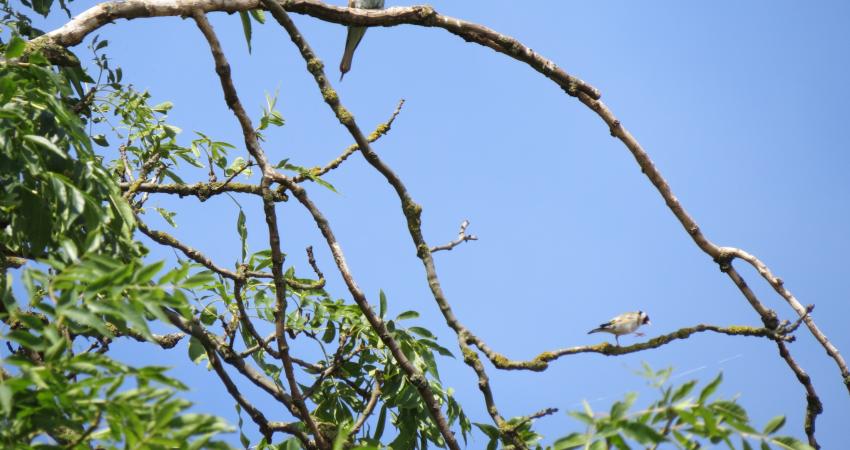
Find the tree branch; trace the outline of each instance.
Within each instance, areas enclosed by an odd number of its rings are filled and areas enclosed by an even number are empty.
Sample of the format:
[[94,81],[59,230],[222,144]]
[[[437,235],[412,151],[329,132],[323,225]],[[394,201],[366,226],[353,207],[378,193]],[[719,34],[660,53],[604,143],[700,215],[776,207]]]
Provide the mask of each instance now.
[[478,240],[477,236],[470,234],[466,234],[466,230],[469,225],[469,220],[464,220],[461,224],[459,233],[456,239],[446,244],[439,246],[435,246],[430,248],[430,252],[433,253],[439,251],[450,251],[455,247],[465,242],[473,240]]
[[[306,191],[286,178],[278,179],[310,212],[329,245],[340,272],[362,312],[391,352],[405,373],[408,379],[417,389],[447,445],[451,450],[459,450],[459,445],[442,412],[440,404],[430,388],[426,378],[406,357],[397,343],[390,335],[384,323],[374,312],[365,296],[355,283],[349,271],[340,247],[327,221],[307,196]],[[300,52],[322,93],[325,100],[335,113],[340,122],[347,128],[362,152],[371,151],[369,143],[357,126],[352,115],[340,104],[337,94],[330,85],[324,73],[322,65],[284,9],[272,0],[263,0],[263,4],[269,9],[276,20],[286,31]]]
[[285,375],[290,388],[291,395],[300,417],[314,436],[318,447],[322,449],[331,448],[318,428],[302,397],[294,372],[285,335],[286,305],[286,283],[284,279],[283,266],[284,259],[281,249],[274,202],[271,198],[270,186],[274,172],[259,144],[256,132],[239,99],[230,74],[230,68],[217,37],[204,12],[197,9],[193,13],[194,20],[207,41],[214,59],[216,72],[219,76],[227,105],[234,113],[242,129],[246,147],[262,169],[263,175],[261,186],[263,190],[263,205],[269,232],[269,239],[272,256],[272,268],[276,299],[275,324],[279,356],[283,363]]
[[[202,202],[213,196],[226,192],[232,192],[243,193],[262,196],[262,190],[261,186],[241,183],[232,183],[226,184],[221,182],[209,183],[199,183],[190,184],[165,184],[143,183],[137,186],[137,192],[175,194],[180,197],[189,196],[197,197]],[[277,190],[273,192],[273,200],[277,202],[284,202],[288,200],[287,195],[281,190]],[[130,188],[131,183],[122,182],[118,184],[122,190],[126,191]]]

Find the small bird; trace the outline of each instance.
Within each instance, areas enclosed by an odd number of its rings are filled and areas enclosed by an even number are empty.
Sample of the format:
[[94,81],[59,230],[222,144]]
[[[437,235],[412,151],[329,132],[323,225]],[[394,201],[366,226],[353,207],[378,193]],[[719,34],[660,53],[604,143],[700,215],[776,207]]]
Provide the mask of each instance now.
[[601,332],[606,332],[614,335],[618,347],[619,345],[618,337],[622,335],[629,334],[635,332],[638,336],[642,336],[642,333],[636,333],[636,330],[642,325],[649,325],[650,321],[649,316],[643,311],[625,313],[615,317],[608,322],[599,325],[599,327],[588,332],[590,334]]
[[[354,52],[366,32],[367,27],[350,26],[348,29],[344,52],[339,67],[341,73],[340,80],[342,82],[343,76],[350,70]],[[348,0],[348,8],[371,9],[382,9],[384,6],[384,0]]]

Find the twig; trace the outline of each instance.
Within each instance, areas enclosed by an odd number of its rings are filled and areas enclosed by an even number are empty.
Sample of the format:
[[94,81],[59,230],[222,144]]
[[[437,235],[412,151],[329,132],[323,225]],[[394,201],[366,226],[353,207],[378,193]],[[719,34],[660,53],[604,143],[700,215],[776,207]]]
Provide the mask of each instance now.
[[477,236],[471,234],[467,235],[466,230],[469,225],[469,220],[464,220],[461,224],[459,233],[456,239],[446,244],[439,246],[431,247],[430,249],[431,253],[444,250],[449,251],[455,247],[465,242],[473,240],[478,240]]
[[777,341],[780,356],[784,359],[806,391],[806,398],[807,402],[805,415],[804,428],[810,445],[816,449],[821,449],[815,437],[816,420],[817,416],[823,411],[823,406],[815,390],[810,377],[799,365],[792,357],[784,342]]
[[353,438],[359,431],[374,411],[381,394],[380,383],[376,376],[375,383],[366,406],[357,418],[349,432],[349,438]]
[[[367,137],[368,143],[373,143],[385,135],[389,132],[394,121],[400,112],[406,100],[401,99],[388,121],[377,126],[375,130]],[[342,154],[322,168],[316,170],[311,174],[314,176],[321,176],[332,170],[340,166],[350,155],[359,150],[359,146],[355,143],[345,149]],[[299,183],[309,178],[305,175],[299,175],[293,178],[294,182]]]
[[801,304],[784,285],[784,281],[780,278],[774,275],[766,265],[756,257],[743,250],[729,247],[725,247],[721,250],[728,254],[745,261],[755,268],[758,272],[774,289],[780,296],[788,302],[808,328],[812,334],[824,348],[829,356],[835,361],[840,371],[845,385],[850,393],[850,369],[842,356],[837,349],[829,340],[823,332],[819,329],[810,315],[812,306],[806,307]]

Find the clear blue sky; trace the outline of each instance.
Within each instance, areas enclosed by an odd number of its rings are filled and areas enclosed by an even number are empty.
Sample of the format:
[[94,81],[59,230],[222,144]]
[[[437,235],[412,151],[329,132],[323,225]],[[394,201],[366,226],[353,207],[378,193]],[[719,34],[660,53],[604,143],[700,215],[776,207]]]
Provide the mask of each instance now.
[[[335,83],[343,102],[367,131],[387,118],[400,98],[408,100],[391,133],[374,147],[406,182],[414,198],[424,206],[424,232],[432,246],[452,239],[464,218],[481,240],[435,256],[443,285],[459,319],[496,349],[512,358],[530,358],[542,351],[600,342],[607,337],[585,332],[620,312],[642,309],[653,319],[649,337],[699,323],[760,325],[760,320],[734,286],[690,240],[626,150],[592,112],[525,65],[436,29],[402,27],[369,29],[344,83]],[[846,260],[850,250],[850,151],[846,138],[850,92],[850,2],[741,1],[737,2],[450,1],[431,0],[438,12],[482,23],[517,38],[568,71],[600,89],[607,104],[647,150],[682,202],[714,243],[744,248],[762,258],[804,304],[815,303],[814,319],[845,355],[850,358],[850,287]],[[602,410],[629,391],[640,391],[642,403],[655,397],[633,373],[643,360],[657,368],[673,366],[680,382],[692,378],[708,380],[722,370],[726,379],[720,394],[738,397],[760,426],[777,413],[789,415],[785,431],[803,438],[804,392],[769,340],[704,334],[654,350],[617,358],[591,354],[558,359],[545,373],[490,372],[498,406],[509,417],[557,406],[562,412],[538,421],[548,441],[581,428],[562,411],[577,409],[582,398]],[[311,186],[311,194],[330,219],[355,277],[373,302],[383,288],[394,312],[419,309],[422,323],[438,333],[444,346],[457,350],[431,298],[393,190],[357,154],[328,177],[341,194]],[[223,42],[243,104],[257,118],[267,92],[279,91],[286,127],[269,133],[265,149],[274,161],[285,158],[304,166],[324,165],[352,141],[322,100],[298,53],[275,23],[255,28],[253,55],[247,54],[238,16],[215,14],[211,18]],[[109,53],[131,83],[175,104],[169,122],[184,129],[184,144],[196,129],[243,147],[237,124],[224,104],[209,52],[192,20],[165,18],[117,22],[99,31],[110,42]],[[229,267],[239,256],[239,244],[234,232],[237,210],[228,199],[176,201],[159,195],[148,206],[179,207],[177,236]],[[824,449],[844,446],[850,401],[835,365],[805,330],[789,348],[812,377],[825,408],[816,425]],[[135,362],[184,366],[173,372],[189,384],[198,410],[225,415],[235,424],[233,402],[203,367],[187,366],[185,345],[164,353],[136,344],[121,348]],[[321,239],[305,212],[294,202],[280,207],[284,248],[303,269],[303,247],[314,245],[333,294],[349,299]],[[345,34],[344,28],[298,15],[295,19],[335,80]],[[443,359],[442,374],[475,421],[488,422],[474,374],[459,360]],[[755,291],[785,319],[794,313],[750,268],[737,264]],[[267,246],[260,206],[255,198],[245,198],[252,252]],[[186,180],[204,181],[204,172],[186,172]],[[468,447],[481,449],[486,441],[480,434]],[[75,13],[94,3],[79,1],[71,5]],[[271,406],[257,391],[248,390],[259,404]],[[172,258],[171,252],[154,251],[154,258]],[[150,216],[156,228],[169,227]]]

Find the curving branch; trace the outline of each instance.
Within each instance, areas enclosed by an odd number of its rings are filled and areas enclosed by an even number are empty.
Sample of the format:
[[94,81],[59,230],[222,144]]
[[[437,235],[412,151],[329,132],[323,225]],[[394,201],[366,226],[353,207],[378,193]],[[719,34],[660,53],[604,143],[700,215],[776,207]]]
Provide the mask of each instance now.
[[225,57],[220,43],[204,12],[195,9],[192,16],[208,43],[215,63],[215,68],[220,80],[226,103],[233,112],[240,124],[247,149],[257,161],[263,172],[261,184],[263,192],[263,206],[269,234],[269,241],[272,254],[272,262],[273,282],[275,286],[276,306],[274,311],[275,321],[275,331],[278,349],[278,355],[282,362],[294,405],[298,411],[297,416],[303,420],[314,437],[319,449],[331,448],[320,430],[305,403],[295,376],[285,332],[286,308],[286,283],[283,271],[284,256],[281,250],[275,207],[275,203],[272,199],[270,186],[274,170],[260,146],[257,134],[239,99],[230,74],[230,67]]
[[[572,97],[581,92],[597,100],[600,96],[598,89],[571,75],[514,38],[497,32],[487,27],[453,17],[440,15],[430,6],[395,7],[382,10],[363,10],[332,6],[316,0],[286,0],[274,3],[283,10],[312,16],[326,21],[347,25],[376,26],[395,26],[405,24],[442,28],[469,42],[474,42],[527,64],[557,84]],[[102,26],[120,19],[130,19],[146,17],[179,16],[183,17],[192,16],[196,10],[206,13],[217,11],[231,13],[256,9],[263,5],[271,9],[267,0],[175,0],[163,2],[152,2],[148,0],[128,0],[101,3],[85,11],[61,27],[46,34],[44,38],[64,47],[77,45],[89,34]]]
[[548,369],[548,363],[565,356],[583,353],[596,353],[608,356],[617,356],[657,348],[677,340],[684,340],[697,333],[710,332],[732,336],[764,337],[780,343],[795,341],[794,336],[787,334],[782,330],[774,330],[762,327],[740,326],[721,327],[707,324],[699,324],[694,326],[682,328],[676,331],[651,339],[646,342],[625,346],[619,346],[606,342],[600,344],[585,346],[579,346],[541,353],[530,361],[511,360],[502,355],[491,350],[486,354],[496,367],[506,370],[519,370],[542,371]]
[[[342,124],[349,130],[366,160],[383,174],[398,194],[418,255],[423,262],[433,295],[450,327],[456,332],[465,361],[475,370],[491,416],[501,428],[501,418],[495,408],[486,375],[476,353],[469,346],[474,345],[499,367],[501,357],[459,322],[451,310],[440,285],[431,253],[443,248],[428,246],[421,232],[421,207],[415,203],[400,179],[378,157],[326,79],[321,64],[287,16],[286,10],[341,24],[365,26],[393,26],[405,24],[442,28],[468,41],[482,45],[525,63],[555,83],[570,96],[576,97],[604,121],[612,136],[620,140],[632,154],[642,171],[657,190],[673,214],[698,247],[715,261],[737,287],[761,318],[780,350],[780,354],[806,389],[808,398],[806,430],[814,447],[814,419],[820,411],[820,402],[807,375],[791,357],[782,337],[788,328],[781,324],[776,313],[760,301],[732,265],[733,259],[741,259],[753,266],[798,315],[797,325],[803,322],[838,367],[844,383],[850,393],[850,369],[838,350],[817,326],[811,316],[811,308],[804,307],[764,263],[744,250],[716,245],[703,234],[696,222],[684,208],[643,148],[600,99],[600,93],[587,83],[569,74],[515,39],[480,25],[441,15],[428,5],[380,10],[360,10],[331,6],[315,0],[181,0],[153,2],[149,0],[129,0],[124,2],[102,3],[87,10],[60,28],[30,42],[31,46],[76,45],[87,35],[102,26],[119,19],[160,16],[195,16],[196,20],[206,12],[215,11],[235,12],[259,8],[261,4],[270,9],[299,48],[324,97]],[[272,169],[261,150],[247,115],[239,103],[229,75],[230,70],[220,51],[211,43],[227,104],[234,112],[242,127],[248,150],[263,170],[261,189],[272,242],[276,231],[270,185],[274,181],[292,192],[311,213],[331,248],[337,265],[356,301],[382,339],[382,321],[375,317],[365,297],[353,281],[341,252],[326,221],[296,183]],[[592,351],[607,354],[621,354],[634,346],[622,348],[591,346],[563,350],[568,354]],[[281,276],[282,259],[273,255],[273,276],[279,295],[287,287]],[[439,405],[432,404],[426,386],[420,392],[443,432]],[[404,364],[404,355],[393,353],[412,381],[425,382],[421,375]],[[144,185],[144,176],[126,186],[126,195],[131,195]],[[444,432],[448,445],[454,449],[457,443]],[[337,166],[355,150],[347,150],[340,157]],[[166,243],[189,254],[193,249]],[[279,311],[286,304],[279,298]],[[333,170],[333,161],[327,170]]]
[[810,315],[814,305],[803,306],[784,285],[784,281],[773,274],[767,266],[755,256],[741,249],[729,247],[724,247],[722,252],[749,263],[770,284],[779,295],[786,300],[795,311],[819,343],[823,346],[827,353],[837,364],[846,387],[850,393],[850,371],[846,362],[835,346],[829,340],[823,332],[819,329]]
[[[441,409],[440,403],[433,393],[425,376],[405,356],[398,343],[391,337],[385,324],[375,313],[364,294],[356,284],[348,268],[342,251],[327,221],[308,197],[305,190],[285,177],[278,177],[277,181],[286,187],[310,213],[329,245],[339,270],[355,301],[381,339],[385,343],[411,383],[416,387],[430,414],[449,448],[453,450],[459,450],[459,445]],[[330,85],[323,71],[323,66],[284,9],[272,0],[263,0],[263,4],[270,9],[273,16],[286,31],[300,52],[325,99],[340,121],[349,130],[362,152],[371,151],[369,143],[356,124],[352,115],[340,104],[337,94]]]

